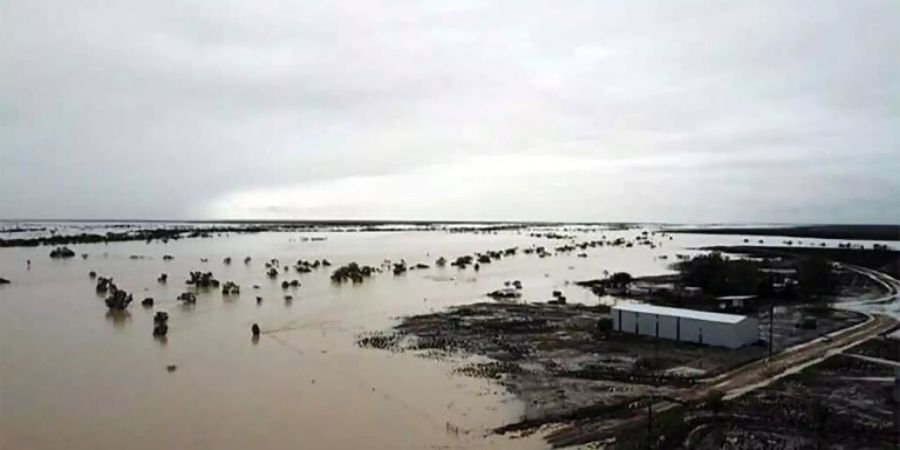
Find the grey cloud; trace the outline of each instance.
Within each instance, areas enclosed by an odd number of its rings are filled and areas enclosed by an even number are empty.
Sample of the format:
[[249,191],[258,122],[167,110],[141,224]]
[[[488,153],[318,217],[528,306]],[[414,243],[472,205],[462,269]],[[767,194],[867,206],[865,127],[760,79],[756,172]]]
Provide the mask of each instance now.
[[[0,217],[151,218],[281,217],[294,218],[359,217],[611,220],[897,222],[900,160],[900,6],[894,1],[817,2],[597,2],[373,2],[205,1],[34,1],[9,3],[0,12]],[[454,184],[429,186],[434,202],[410,198],[407,204],[378,197],[358,205],[348,192],[360,177],[378,177],[377,187],[402,198],[405,184],[425,173],[460,172],[460,167],[481,163],[490,155],[512,167],[522,157],[566,157],[593,167],[606,160],[611,168],[599,176],[565,177],[551,167],[516,178],[508,175],[504,186],[473,181],[468,202],[457,201]],[[254,198],[252,207],[221,208],[255,192],[281,192],[279,199]],[[340,203],[340,208],[308,204],[289,198],[296,191]]]

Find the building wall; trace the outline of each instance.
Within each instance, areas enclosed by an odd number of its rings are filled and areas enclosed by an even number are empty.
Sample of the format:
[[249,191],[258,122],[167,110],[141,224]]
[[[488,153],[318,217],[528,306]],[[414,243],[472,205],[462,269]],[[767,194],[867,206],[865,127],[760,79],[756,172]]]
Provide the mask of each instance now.
[[636,328],[637,320],[637,314],[633,312],[617,310],[619,311],[614,311],[614,328],[618,331],[629,333],[640,333],[639,328]]
[[749,316],[742,321],[733,324],[672,316],[635,312],[613,309],[612,312],[614,329],[626,333],[635,333],[646,336],[653,337],[657,336],[657,323],[658,327],[659,338],[733,348],[737,348],[754,343],[759,340],[758,320]]
[[748,317],[738,324],[738,340],[741,345],[745,345],[759,341],[760,338],[759,333],[759,323],[757,318]]
[[682,318],[681,321],[680,340],[684,342],[701,343],[709,343],[709,340],[703,334],[703,323],[692,319]]
[[656,335],[656,329],[655,331],[658,316],[654,314],[639,314],[638,318],[640,334],[643,335],[652,337]]
[[663,339],[677,340],[678,336],[679,318],[670,316],[659,316],[659,337]]

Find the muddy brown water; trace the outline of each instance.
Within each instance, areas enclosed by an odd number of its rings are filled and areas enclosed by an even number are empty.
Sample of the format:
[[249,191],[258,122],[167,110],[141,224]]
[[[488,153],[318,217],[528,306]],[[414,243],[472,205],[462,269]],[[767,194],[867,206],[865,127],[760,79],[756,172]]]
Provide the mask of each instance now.
[[[0,449],[204,448],[235,449],[468,448],[546,448],[540,435],[518,438],[492,435],[490,430],[520,419],[524,406],[495,382],[454,374],[459,363],[356,347],[355,340],[361,333],[389,328],[401,316],[440,310],[449,306],[484,301],[486,292],[503,287],[504,280],[522,280],[526,301],[546,301],[554,290],[563,290],[570,302],[597,303],[591,293],[566,282],[600,277],[605,270],[647,275],[664,272],[674,253],[689,247],[712,244],[710,236],[678,235],[655,250],[645,247],[588,249],[589,258],[578,258],[576,253],[546,258],[521,254],[482,266],[481,271],[434,268],[434,259],[533,244],[554,247],[564,242],[532,237],[526,233],[458,234],[426,232],[240,234],[148,244],[136,242],[69,246],[80,256],[65,260],[50,260],[48,247],[0,249],[0,275],[13,282],[0,288]],[[427,263],[433,268],[395,276],[387,271],[360,285],[334,286],[329,279],[331,269],[351,261],[377,266],[385,259]],[[217,290],[199,293],[197,304],[188,308],[175,302],[191,270],[212,271],[219,281],[234,281],[242,287],[240,297],[226,298]],[[125,314],[110,314],[87,274],[92,270],[113,280],[136,298]],[[265,276],[264,262],[273,257],[290,266],[298,259],[328,258],[336,266],[306,274],[293,273],[271,280]],[[152,338],[152,315],[161,309],[170,313],[169,333],[165,342]],[[637,230],[577,234],[577,241],[638,235]],[[281,280],[300,278],[301,288],[281,290]],[[263,329],[260,339],[252,340],[250,329],[255,322]],[[139,305],[144,297],[154,297],[156,305],[148,310]],[[170,275],[165,286],[155,281],[161,272]],[[715,244],[739,240],[717,235]],[[303,241],[312,236],[328,238],[322,241]],[[284,293],[293,294],[294,301],[285,303]],[[174,261],[163,261],[164,254],[174,255]],[[222,264],[227,255],[234,261],[229,265]]]

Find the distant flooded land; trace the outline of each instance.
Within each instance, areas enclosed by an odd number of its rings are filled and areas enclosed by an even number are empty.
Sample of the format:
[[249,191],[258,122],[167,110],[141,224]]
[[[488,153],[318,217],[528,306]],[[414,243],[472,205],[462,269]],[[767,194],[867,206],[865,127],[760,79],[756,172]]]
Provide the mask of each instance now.
[[752,226],[740,227],[714,226],[667,228],[668,232],[679,233],[716,234],[758,236],[776,236],[823,239],[870,240],[880,240],[895,241],[900,240],[900,225],[815,225],[768,227]]
[[746,449],[769,448],[813,448],[826,444],[848,449],[893,448],[900,401],[899,281],[900,241],[896,226],[696,227],[632,224],[377,222],[55,222],[19,221],[0,224],[0,377],[3,393],[0,415],[0,447],[22,449],[69,448],[274,448],[475,448]]

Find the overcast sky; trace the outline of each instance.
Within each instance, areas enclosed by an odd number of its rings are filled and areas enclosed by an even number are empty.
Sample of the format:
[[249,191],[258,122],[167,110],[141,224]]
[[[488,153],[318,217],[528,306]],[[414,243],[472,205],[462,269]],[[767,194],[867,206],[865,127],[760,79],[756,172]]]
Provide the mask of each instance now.
[[329,219],[453,219],[720,222],[855,222],[900,223],[900,1],[725,1],[370,1],[7,0],[0,2],[0,218]]

